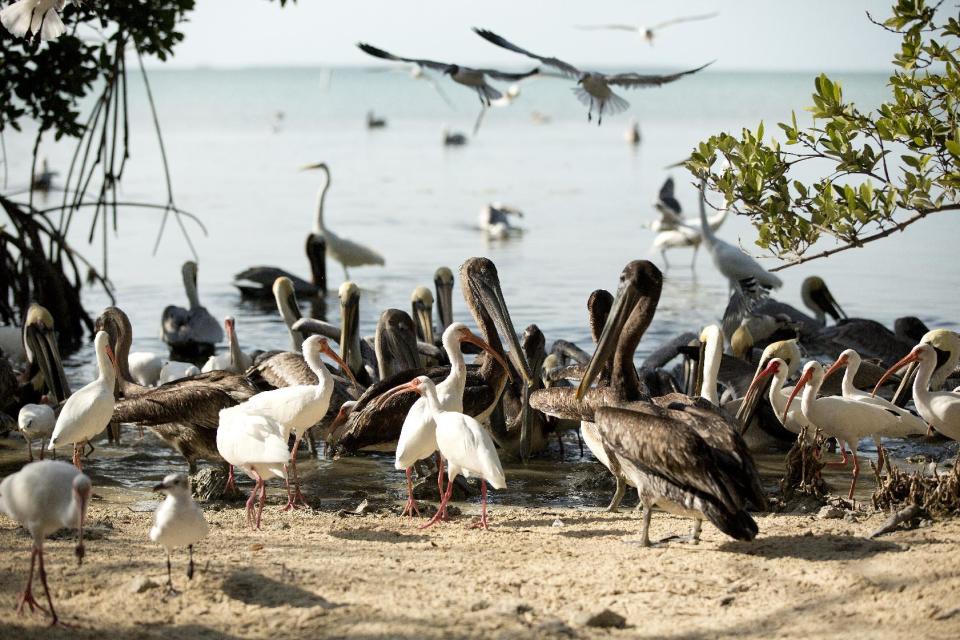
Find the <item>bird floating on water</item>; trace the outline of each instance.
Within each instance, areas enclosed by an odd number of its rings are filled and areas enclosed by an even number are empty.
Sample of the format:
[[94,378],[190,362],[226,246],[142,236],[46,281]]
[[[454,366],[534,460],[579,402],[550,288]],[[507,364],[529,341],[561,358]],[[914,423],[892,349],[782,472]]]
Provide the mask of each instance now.
[[185,291],[190,305],[187,309],[173,305],[168,306],[162,311],[161,326],[161,337],[169,346],[171,354],[188,358],[212,355],[216,344],[223,341],[224,335],[219,323],[200,302],[197,289],[198,264],[193,261],[186,261],[181,269]]

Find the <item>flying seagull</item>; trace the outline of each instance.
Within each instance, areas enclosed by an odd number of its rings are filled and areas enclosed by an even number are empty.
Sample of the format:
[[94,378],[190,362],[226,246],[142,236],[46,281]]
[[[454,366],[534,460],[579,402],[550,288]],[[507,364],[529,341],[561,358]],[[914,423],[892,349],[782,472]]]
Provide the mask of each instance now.
[[672,25],[686,22],[699,21],[715,17],[719,14],[715,12],[714,13],[686,16],[675,18],[650,26],[619,24],[589,25],[582,25],[575,27],[584,30],[614,30],[634,32],[640,34],[652,46],[656,34],[659,30]]
[[478,69],[452,64],[423,59],[416,59],[400,57],[368,44],[364,43],[357,43],[360,49],[371,56],[388,60],[411,63],[423,68],[431,69],[448,75],[456,82],[476,91],[483,107],[490,107],[491,101],[501,99],[504,95],[486,81],[488,77],[493,79],[514,82],[538,73],[538,68],[524,73],[509,73],[491,69]]
[[589,107],[588,121],[592,120],[593,108],[597,105],[598,125],[602,123],[602,116],[605,110],[611,114],[619,113],[629,108],[629,103],[611,90],[610,85],[632,88],[659,86],[676,80],[686,75],[695,73],[710,65],[712,61],[697,68],[667,75],[630,73],[606,74],[590,71],[582,71],[570,64],[556,58],[537,55],[518,46],[491,31],[474,28],[475,33],[493,44],[540,61],[545,65],[557,69],[563,76],[577,79],[578,86],[573,89],[580,102]]

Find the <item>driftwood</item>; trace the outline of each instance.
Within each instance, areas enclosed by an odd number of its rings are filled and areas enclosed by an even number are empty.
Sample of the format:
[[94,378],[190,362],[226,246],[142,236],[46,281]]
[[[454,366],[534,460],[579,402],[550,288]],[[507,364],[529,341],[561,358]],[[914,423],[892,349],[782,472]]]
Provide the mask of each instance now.
[[895,466],[891,466],[888,461],[886,465],[887,474],[885,478],[880,478],[879,471],[874,467],[878,480],[878,487],[873,496],[873,504],[876,509],[883,510],[901,509],[905,506],[915,505],[932,518],[960,515],[960,456],[949,472],[941,474],[925,475],[918,471],[911,474],[904,472]]
[[908,523],[910,526],[924,514],[923,510],[917,504],[911,504],[906,507],[892,514],[890,518],[880,527],[868,536],[870,539],[895,531],[901,523]]

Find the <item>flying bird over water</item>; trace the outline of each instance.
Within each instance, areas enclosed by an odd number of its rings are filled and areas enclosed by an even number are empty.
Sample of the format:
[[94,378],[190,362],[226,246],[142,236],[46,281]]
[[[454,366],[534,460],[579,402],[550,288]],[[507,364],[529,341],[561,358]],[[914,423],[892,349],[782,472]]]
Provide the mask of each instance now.
[[650,26],[622,24],[584,25],[578,25],[576,28],[583,30],[613,30],[633,32],[640,34],[650,45],[653,45],[654,38],[659,30],[669,26],[682,23],[709,19],[718,16],[717,12],[712,13],[678,17]]
[[489,107],[492,101],[502,98],[503,94],[487,82],[488,77],[493,79],[514,82],[538,73],[538,68],[522,73],[510,73],[492,69],[476,69],[455,64],[439,62],[425,59],[416,59],[400,57],[368,44],[364,43],[357,43],[358,47],[367,54],[378,58],[395,61],[411,63],[423,68],[431,69],[449,75],[452,80],[476,91],[484,107]]
[[607,74],[591,71],[582,71],[572,65],[557,58],[538,55],[522,48],[488,30],[474,28],[474,32],[493,44],[537,60],[559,71],[563,76],[576,79],[578,86],[574,88],[574,92],[579,100],[589,108],[588,121],[592,120],[593,108],[597,107],[598,125],[602,123],[602,116],[605,110],[611,114],[621,113],[629,107],[629,102],[613,92],[610,87],[617,86],[628,88],[659,86],[697,72],[708,66],[711,62],[694,69],[666,75],[629,73]]

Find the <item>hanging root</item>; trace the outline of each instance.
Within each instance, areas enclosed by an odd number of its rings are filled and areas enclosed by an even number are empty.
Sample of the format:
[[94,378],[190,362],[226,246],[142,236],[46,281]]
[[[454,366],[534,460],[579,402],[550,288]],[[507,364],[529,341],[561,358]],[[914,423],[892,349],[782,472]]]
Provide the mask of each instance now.
[[825,465],[820,459],[820,454],[824,440],[822,434],[818,431],[812,441],[808,442],[806,428],[802,428],[795,443],[788,453],[785,460],[785,473],[780,482],[780,490],[785,500],[789,500],[799,495],[811,496],[817,498],[825,497],[827,493],[827,486],[822,477],[821,471]]

